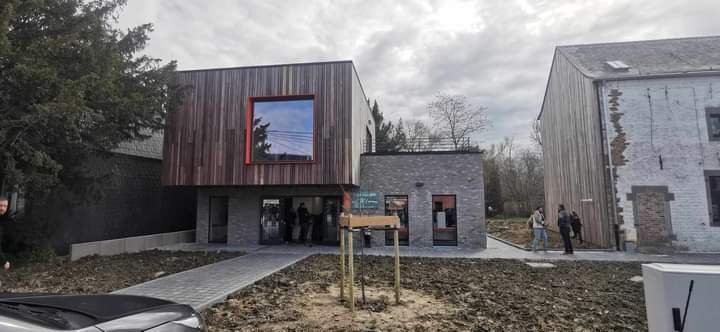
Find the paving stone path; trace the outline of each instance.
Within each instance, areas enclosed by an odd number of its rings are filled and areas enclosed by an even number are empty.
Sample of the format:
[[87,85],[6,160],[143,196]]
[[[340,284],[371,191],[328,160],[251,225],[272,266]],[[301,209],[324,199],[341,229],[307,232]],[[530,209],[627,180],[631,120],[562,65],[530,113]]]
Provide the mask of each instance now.
[[253,253],[246,255],[193,269],[153,280],[113,292],[113,294],[139,295],[159,298],[190,305],[195,309],[201,311],[216,303],[224,301],[227,296],[267,276],[293,264],[310,255],[306,253],[287,253],[283,254],[263,253]]

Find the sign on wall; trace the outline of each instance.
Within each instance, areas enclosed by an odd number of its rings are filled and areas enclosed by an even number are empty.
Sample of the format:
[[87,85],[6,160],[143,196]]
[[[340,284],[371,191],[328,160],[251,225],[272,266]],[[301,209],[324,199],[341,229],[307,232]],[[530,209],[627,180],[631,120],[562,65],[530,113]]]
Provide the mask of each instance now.
[[379,209],[379,194],[376,192],[352,192],[352,209]]

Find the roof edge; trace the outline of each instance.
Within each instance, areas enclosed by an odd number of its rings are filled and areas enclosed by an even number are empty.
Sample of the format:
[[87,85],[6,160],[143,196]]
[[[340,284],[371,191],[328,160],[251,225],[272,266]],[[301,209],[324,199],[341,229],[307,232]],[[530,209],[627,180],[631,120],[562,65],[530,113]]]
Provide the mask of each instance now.
[[195,69],[179,70],[175,71],[181,73],[194,72],[206,71],[229,70],[258,68],[278,67],[287,66],[319,65],[328,64],[348,63],[352,64],[354,69],[354,65],[352,60],[335,60],[331,61],[320,61],[310,62],[288,63],[256,65],[225,67],[201,68]]

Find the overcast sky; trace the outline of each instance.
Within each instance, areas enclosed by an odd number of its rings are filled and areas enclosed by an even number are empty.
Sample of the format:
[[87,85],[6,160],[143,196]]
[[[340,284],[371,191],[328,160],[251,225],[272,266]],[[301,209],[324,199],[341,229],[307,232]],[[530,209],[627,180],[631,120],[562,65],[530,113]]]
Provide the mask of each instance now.
[[166,60],[177,60],[180,69],[188,69],[353,59],[369,99],[377,100],[386,117],[392,120],[428,120],[427,105],[437,93],[462,94],[474,105],[486,107],[491,126],[476,138],[483,146],[500,141],[505,136],[513,136],[518,143],[529,144],[529,124],[539,111],[555,46],[560,45],[712,35],[720,34],[720,0],[666,1],[655,0],[547,1],[518,0],[478,1],[331,1],[130,0],[120,17],[120,26],[124,28],[150,22],[156,27],[145,53]]

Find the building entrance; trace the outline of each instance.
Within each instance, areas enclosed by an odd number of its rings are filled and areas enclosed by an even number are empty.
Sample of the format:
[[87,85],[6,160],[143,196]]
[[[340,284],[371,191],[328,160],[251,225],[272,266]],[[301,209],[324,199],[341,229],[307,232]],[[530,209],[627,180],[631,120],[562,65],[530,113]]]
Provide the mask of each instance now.
[[338,224],[342,201],[340,197],[304,196],[297,196],[293,197],[270,197],[262,198],[260,203],[260,244],[267,245],[273,245],[287,243],[326,244],[335,245],[339,244],[339,229]]

